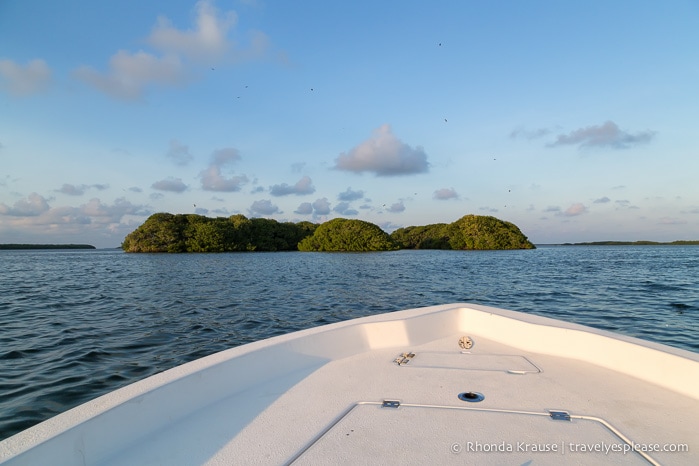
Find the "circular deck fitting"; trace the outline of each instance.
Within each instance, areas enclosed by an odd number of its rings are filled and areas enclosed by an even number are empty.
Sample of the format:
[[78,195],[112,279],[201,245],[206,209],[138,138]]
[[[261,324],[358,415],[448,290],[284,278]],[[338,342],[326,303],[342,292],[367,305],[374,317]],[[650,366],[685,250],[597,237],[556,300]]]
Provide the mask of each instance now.
[[458,398],[463,401],[470,402],[479,402],[483,400],[484,400],[484,395],[478,392],[463,392],[458,395]]
[[471,337],[467,336],[462,336],[459,340],[458,344],[462,349],[467,350],[472,348],[474,344],[474,343]]

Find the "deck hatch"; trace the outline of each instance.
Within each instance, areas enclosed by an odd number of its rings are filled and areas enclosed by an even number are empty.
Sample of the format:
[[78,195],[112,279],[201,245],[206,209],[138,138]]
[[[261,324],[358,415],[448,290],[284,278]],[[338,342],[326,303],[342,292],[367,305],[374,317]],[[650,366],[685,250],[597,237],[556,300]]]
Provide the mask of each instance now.
[[397,365],[403,367],[438,369],[449,369],[475,371],[495,371],[521,375],[541,372],[540,368],[525,356],[508,354],[491,354],[460,352],[425,351],[416,353],[412,352],[401,353],[393,360]]

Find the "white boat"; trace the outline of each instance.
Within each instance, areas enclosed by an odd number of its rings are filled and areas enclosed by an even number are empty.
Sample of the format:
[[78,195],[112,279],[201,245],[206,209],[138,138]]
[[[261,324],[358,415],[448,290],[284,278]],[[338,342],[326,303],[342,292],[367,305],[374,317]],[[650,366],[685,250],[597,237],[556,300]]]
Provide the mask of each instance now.
[[160,373],[88,402],[0,442],[0,463],[8,465],[111,465],[392,464],[699,464],[699,354],[587,327],[528,314],[465,303],[458,303],[388,313],[309,329],[233,348]]

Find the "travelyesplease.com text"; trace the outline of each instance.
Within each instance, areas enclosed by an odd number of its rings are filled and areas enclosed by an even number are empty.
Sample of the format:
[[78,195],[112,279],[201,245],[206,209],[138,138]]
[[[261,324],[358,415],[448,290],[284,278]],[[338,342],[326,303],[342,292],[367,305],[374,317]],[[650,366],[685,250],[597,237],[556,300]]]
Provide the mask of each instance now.
[[606,455],[617,453],[626,454],[632,452],[642,452],[646,453],[661,452],[689,452],[689,444],[629,443],[609,443],[605,442],[587,443],[560,442],[556,443],[506,442],[487,443],[475,441],[469,441],[462,443],[452,443],[451,450],[454,454],[471,452],[478,453],[553,453],[563,454],[568,453],[602,453]]

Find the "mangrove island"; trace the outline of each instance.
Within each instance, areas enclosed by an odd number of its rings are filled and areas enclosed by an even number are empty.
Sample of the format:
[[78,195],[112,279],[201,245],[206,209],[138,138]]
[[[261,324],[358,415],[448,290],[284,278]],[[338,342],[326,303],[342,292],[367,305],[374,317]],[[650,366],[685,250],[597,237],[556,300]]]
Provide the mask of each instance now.
[[535,247],[516,225],[490,216],[467,215],[451,223],[401,228],[389,234],[373,223],[354,219],[338,218],[319,224],[304,221],[296,223],[263,218],[248,218],[240,214],[227,217],[213,218],[195,214],[180,214],[159,213],[151,215],[141,226],[126,236],[121,246],[125,252],[173,252],[177,253],[190,252],[295,251],[387,251],[401,249],[490,250],[501,249],[534,249]]

